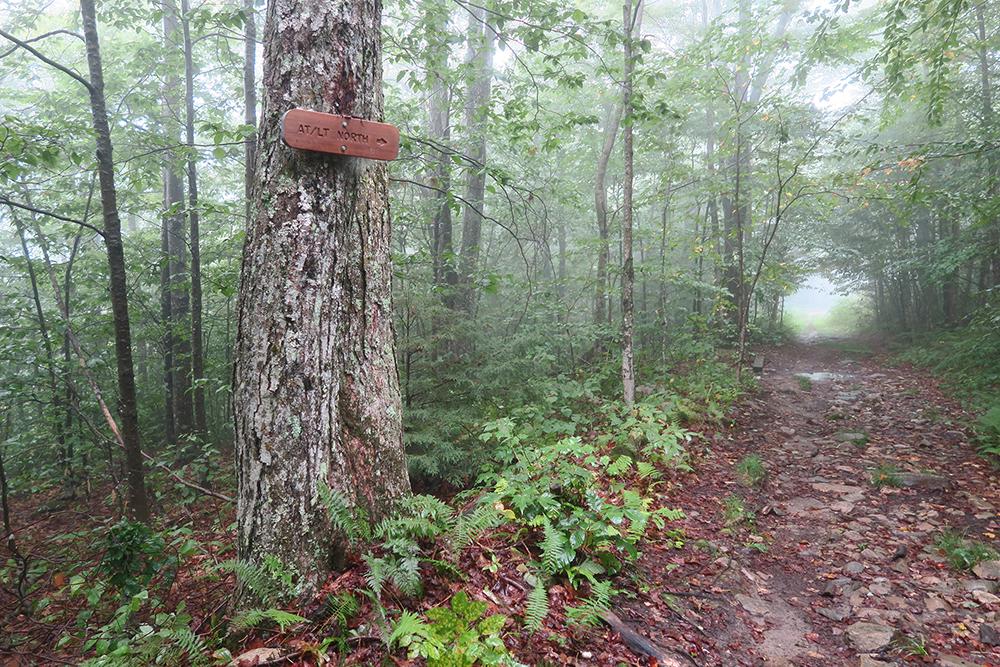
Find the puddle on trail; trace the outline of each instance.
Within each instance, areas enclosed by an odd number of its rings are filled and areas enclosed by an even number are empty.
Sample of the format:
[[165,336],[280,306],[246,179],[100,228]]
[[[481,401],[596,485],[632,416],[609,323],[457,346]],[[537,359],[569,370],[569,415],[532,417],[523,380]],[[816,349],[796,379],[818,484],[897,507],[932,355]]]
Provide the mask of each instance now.
[[796,373],[795,376],[806,378],[813,382],[818,382],[839,381],[847,378],[847,374],[824,372],[817,372],[813,373]]

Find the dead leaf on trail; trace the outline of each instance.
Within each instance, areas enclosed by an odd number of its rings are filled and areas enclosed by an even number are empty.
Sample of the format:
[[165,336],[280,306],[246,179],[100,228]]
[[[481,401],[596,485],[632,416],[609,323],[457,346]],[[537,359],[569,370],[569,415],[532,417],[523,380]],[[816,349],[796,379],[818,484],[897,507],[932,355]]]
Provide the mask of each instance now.
[[229,663],[227,667],[239,667],[257,665],[277,659],[283,654],[283,649],[274,647],[263,647],[249,650],[236,657]]

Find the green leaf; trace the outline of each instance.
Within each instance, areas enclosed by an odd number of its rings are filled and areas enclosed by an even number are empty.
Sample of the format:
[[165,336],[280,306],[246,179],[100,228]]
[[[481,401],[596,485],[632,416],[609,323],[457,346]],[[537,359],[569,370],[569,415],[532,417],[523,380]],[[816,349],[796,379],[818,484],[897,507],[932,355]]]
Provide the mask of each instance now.
[[468,622],[473,622],[483,615],[487,608],[487,603],[483,601],[469,600],[465,591],[461,591],[454,596],[452,603],[452,608],[455,614],[464,617]]
[[494,635],[499,633],[505,625],[507,617],[499,614],[490,616],[482,620],[479,626],[480,633],[484,635]]

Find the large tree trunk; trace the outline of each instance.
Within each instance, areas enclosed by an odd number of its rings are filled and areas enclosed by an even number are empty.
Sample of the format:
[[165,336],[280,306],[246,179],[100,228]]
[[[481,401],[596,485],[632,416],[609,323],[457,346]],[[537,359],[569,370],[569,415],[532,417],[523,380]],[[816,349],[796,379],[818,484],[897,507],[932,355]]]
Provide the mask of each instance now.
[[139,439],[138,420],[127,296],[128,288],[114,176],[111,140],[104,95],[103,73],[93,0],[81,0],[81,12],[90,76],[89,89],[97,148],[96,152],[104,221],[103,234],[109,262],[110,286],[118,377],[119,407],[121,421],[120,434],[125,453],[128,479],[130,512],[135,519],[148,523],[150,515],[144,481],[143,462]]
[[238,495],[238,558],[258,566],[270,554],[295,573],[306,588],[315,590],[343,555],[347,536],[335,534],[317,494],[324,483],[351,503],[365,507],[374,521],[392,512],[394,499],[410,491],[402,440],[401,407],[394,349],[387,169],[379,162],[290,149],[280,140],[282,114],[295,107],[382,121],[383,111],[380,20],[378,0],[271,0],[264,30],[264,88],[259,141],[259,171],[253,199],[255,207],[246,236],[237,307],[239,324],[234,367],[234,401]]

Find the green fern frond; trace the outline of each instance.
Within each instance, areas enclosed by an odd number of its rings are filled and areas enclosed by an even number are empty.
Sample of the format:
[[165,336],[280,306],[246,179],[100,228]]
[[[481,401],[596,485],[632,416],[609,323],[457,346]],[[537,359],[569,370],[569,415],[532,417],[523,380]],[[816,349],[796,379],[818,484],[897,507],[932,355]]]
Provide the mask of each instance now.
[[389,566],[386,560],[381,558],[377,558],[369,554],[364,554],[363,559],[368,565],[368,571],[365,575],[366,584],[374,595],[376,600],[381,600],[384,583],[390,579],[388,572]]
[[265,622],[269,622],[277,624],[283,633],[287,627],[308,621],[307,619],[292,613],[273,608],[267,609],[253,609],[245,611],[232,620],[231,625],[236,630],[258,627]]
[[658,476],[659,472],[657,468],[652,463],[644,461],[640,461],[636,463],[639,479],[646,479],[655,475]]
[[427,625],[421,616],[408,611],[403,611],[399,618],[395,623],[388,639],[388,645],[391,649],[396,647],[407,648],[417,640],[426,640],[432,636]]
[[619,476],[630,468],[634,461],[629,455],[620,455],[608,465],[606,471],[609,476]]
[[368,514],[365,509],[354,503],[338,490],[331,489],[325,482],[321,481],[317,486],[317,491],[319,498],[327,509],[330,520],[335,530],[345,535],[352,544],[366,543],[371,541],[373,536]]
[[574,553],[570,547],[566,536],[546,519],[543,526],[544,538],[541,546],[542,550],[542,564],[545,571],[550,574],[555,574],[561,571],[572,562]]
[[535,586],[529,593],[525,613],[525,618],[526,626],[530,633],[533,634],[540,630],[549,611],[549,605],[548,592],[543,580],[545,577],[539,577]]
[[415,556],[411,556],[400,559],[394,563],[395,567],[392,573],[392,580],[401,593],[408,596],[418,596],[422,591],[422,583],[419,571],[420,559]]
[[448,534],[449,541],[458,551],[462,551],[469,546],[476,535],[496,527],[502,523],[503,518],[490,504],[479,504],[471,512],[461,514]]
[[314,621],[325,624],[333,624],[339,626],[345,625],[347,621],[357,614],[360,608],[360,604],[351,593],[345,591],[336,596],[331,596],[326,598],[319,614],[313,617]]
[[294,596],[294,589],[285,585],[281,579],[275,577],[273,569],[265,565],[259,565],[243,561],[231,560],[222,562],[212,568],[215,572],[220,570],[234,572],[241,584],[247,587],[252,595],[259,601],[268,605],[274,604],[279,598]]
[[106,653],[82,662],[80,667],[146,667],[153,664],[171,667],[197,667],[208,662],[205,641],[189,628],[190,617],[186,615],[168,614],[168,623],[158,629],[150,625],[142,625],[128,638],[123,638],[115,641],[115,648]]
[[[203,657],[206,647],[204,640],[187,626],[183,626],[174,629],[173,636],[176,641],[176,650],[188,659],[186,664],[197,665],[207,660]],[[159,664],[155,659],[153,662]]]
[[602,614],[610,609],[610,599],[613,592],[609,580],[591,583],[591,596],[583,601],[583,604],[573,607],[568,605],[565,609],[567,616],[572,619],[574,624],[592,626],[600,625]]

